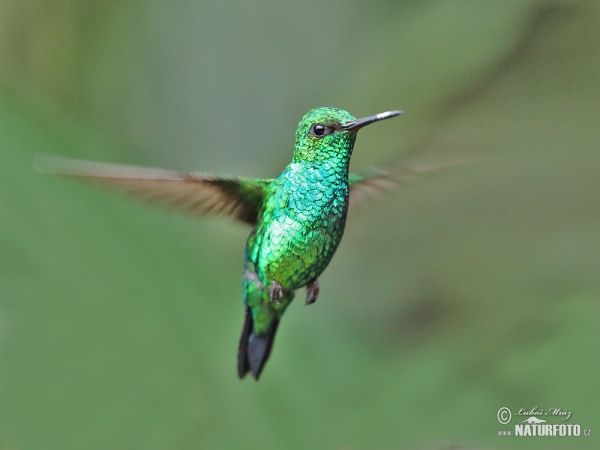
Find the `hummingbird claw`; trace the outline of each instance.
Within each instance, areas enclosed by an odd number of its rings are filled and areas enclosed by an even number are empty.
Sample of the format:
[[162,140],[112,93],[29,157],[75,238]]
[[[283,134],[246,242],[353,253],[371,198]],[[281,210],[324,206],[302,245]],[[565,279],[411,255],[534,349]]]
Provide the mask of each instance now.
[[281,299],[283,296],[283,290],[280,283],[274,280],[271,284],[270,289],[270,295],[271,301],[276,302],[274,303],[279,304]]
[[319,291],[320,291],[320,287],[317,279],[314,280],[306,285],[307,289],[307,293],[306,300],[305,304],[308,305],[315,303],[318,297]]

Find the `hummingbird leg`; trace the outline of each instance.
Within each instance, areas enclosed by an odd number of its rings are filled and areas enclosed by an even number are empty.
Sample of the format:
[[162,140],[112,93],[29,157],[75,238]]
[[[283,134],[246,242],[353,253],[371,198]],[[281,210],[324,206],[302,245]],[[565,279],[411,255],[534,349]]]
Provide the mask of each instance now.
[[281,299],[283,296],[283,290],[279,282],[275,281],[274,280],[271,284],[270,289],[270,299],[276,303],[279,304]]
[[315,303],[318,297],[319,291],[320,291],[320,287],[317,279],[315,279],[306,285],[307,289],[307,293],[306,300],[305,304],[308,305]]

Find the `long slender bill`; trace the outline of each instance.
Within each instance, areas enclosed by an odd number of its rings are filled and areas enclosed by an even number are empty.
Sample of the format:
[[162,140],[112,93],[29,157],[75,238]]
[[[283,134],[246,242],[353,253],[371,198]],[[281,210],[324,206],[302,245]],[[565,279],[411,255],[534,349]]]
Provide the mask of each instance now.
[[393,110],[362,118],[356,119],[345,124],[341,126],[341,130],[353,131],[357,131],[361,128],[372,123],[394,117],[402,114],[404,112],[397,110]]

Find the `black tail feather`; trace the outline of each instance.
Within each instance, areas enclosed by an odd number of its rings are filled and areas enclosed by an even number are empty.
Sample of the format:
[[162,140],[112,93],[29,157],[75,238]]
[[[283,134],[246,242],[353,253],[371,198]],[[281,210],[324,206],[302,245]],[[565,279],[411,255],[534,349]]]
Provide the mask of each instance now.
[[245,312],[245,316],[244,323],[239,343],[238,352],[238,375],[240,379],[243,379],[248,372],[250,371],[250,367],[248,359],[248,347],[249,339],[253,326],[252,314],[250,308],[246,308]]
[[247,373],[250,372],[257,381],[270,355],[279,321],[275,319],[267,333],[260,336],[256,336],[252,333],[253,323],[252,314],[250,308],[246,308],[244,325],[240,339],[238,351],[238,376],[243,379]]
[[257,337],[251,334],[249,339],[248,356],[251,371],[255,379],[258,380],[263,369],[270,355],[279,322],[276,318],[271,326],[267,334]]

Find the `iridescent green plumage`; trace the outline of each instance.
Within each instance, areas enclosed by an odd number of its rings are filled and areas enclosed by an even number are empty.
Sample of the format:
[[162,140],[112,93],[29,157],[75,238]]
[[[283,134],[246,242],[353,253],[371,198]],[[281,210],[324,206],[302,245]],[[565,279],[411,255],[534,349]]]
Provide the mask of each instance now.
[[276,179],[249,179],[128,167],[43,157],[36,162],[42,171],[88,178],[117,187],[126,192],[155,201],[163,201],[203,214],[211,212],[226,213],[253,226],[246,245],[243,295],[246,312],[238,353],[238,374],[242,379],[249,371],[257,380],[268,358],[280,319],[294,297],[294,290],[307,287],[307,305],[316,301],[319,291],[317,279],[330,262],[342,238],[349,204],[350,191],[361,185],[378,188],[374,180],[389,181],[395,175],[382,172],[366,176],[348,175],[348,168],[358,130],[367,124],[399,115],[400,111],[391,111],[357,120],[346,111],[335,108],[323,107],[308,111],[297,128],[293,160]]
[[319,108],[308,113],[299,124],[293,161],[271,184],[256,227],[248,240],[247,259],[255,264],[259,279],[266,284],[276,280],[286,291],[301,288],[320,275],[329,262],[342,236],[348,205],[348,167],[356,135],[354,131],[336,131],[324,137],[316,137],[309,131],[312,124],[334,125],[346,123],[355,119],[347,112],[330,108]]
[[[293,161],[270,185],[255,227],[248,240],[245,257],[244,301],[249,311],[246,319],[252,321],[252,326],[246,325],[242,334],[238,356],[238,371],[241,378],[250,370],[257,379],[268,357],[278,322],[294,296],[294,290],[309,285],[308,303],[314,302],[318,293],[317,279],[330,262],[341,240],[344,230],[349,201],[348,169],[358,129],[364,124],[349,126],[357,120],[345,110],[324,107],[312,110],[306,114],[298,126]],[[321,136],[316,131],[315,126],[321,126],[324,130]]]

